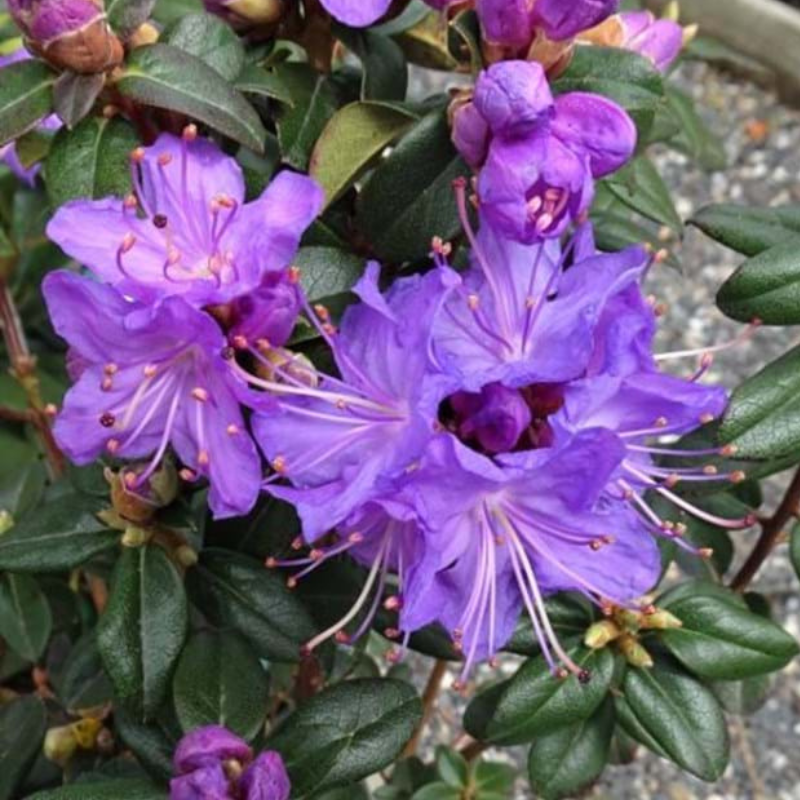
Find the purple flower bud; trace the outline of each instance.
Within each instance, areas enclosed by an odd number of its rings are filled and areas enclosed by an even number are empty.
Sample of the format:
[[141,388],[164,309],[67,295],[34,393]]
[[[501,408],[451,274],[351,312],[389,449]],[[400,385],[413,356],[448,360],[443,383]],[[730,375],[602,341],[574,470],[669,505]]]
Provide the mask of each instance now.
[[205,767],[218,765],[224,761],[232,760],[247,762],[252,758],[252,752],[249,746],[240,738],[222,726],[212,725],[194,730],[182,738],[178,745],[173,759],[176,772],[183,775]]
[[451,108],[452,130],[452,139],[456,148],[471,167],[478,170],[486,158],[488,149],[490,132],[488,124],[471,101],[465,102],[456,101]]
[[220,764],[199,768],[187,775],[178,776],[170,781],[170,800],[233,800],[233,796],[230,791],[230,782]]
[[616,11],[620,0],[535,0],[532,17],[534,26],[543,30],[549,39],[559,41],[571,38],[581,31],[594,27]]
[[102,0],[13,0],[9,0],[8,7],[12,17],[23,32],[31,49],[57,67],[87,74],[105,71],[121,63],[123,56],[122,44],[108,27]]
[[352,27],[365,27],[370,25],[386,14],[391,4],[391,0],[320,0],[323,7],[337,20]]
[[290,781],[280,754],[274,751],[268,751],[260,754],[244,773],[239,782],[239,787],[242,800],[288,800],[291,788]]
[[494,134],[509,138],[520,138],[533,132],[541,122],[549,117],[553,110],[553,100],[544,71],[539,63],[523,61],[505,61],[493,65],[481,73],[476,84],[474,103]]
[[527,47],[533,36],[531,17],[531,11],[534,0],[477,0],[477,12],[480,19],[484,39],[490,44],[516,48],[522,48]]
[[532,417],[530,409],[519,391],[494,383],[484,387],[479,394],[461,392],[450,397],[450,404],[456,415],[459,437],[465,440],[473,440],[485,450],[490,453],[510,452],[514,449],[523,433],[531,425]]
[[233,326],[230,332],[231,336],[243,336],[248,340],[254,342],[261,339],[267,340],[272,347],[279,347],[285,344],[291,335],[301,306],[301,301],[296,284],[290,280],[286,271],[266,273],[260,287],[250,293],[236,298],[232,304],[233,316]]
[[678,23],[667,19],[656,19],[650,11],[623,13],[619,15],[624,34],[623,47],[650,59],[659,71],[664,72],[672,65],[679,55],[683,46],[683,29]]

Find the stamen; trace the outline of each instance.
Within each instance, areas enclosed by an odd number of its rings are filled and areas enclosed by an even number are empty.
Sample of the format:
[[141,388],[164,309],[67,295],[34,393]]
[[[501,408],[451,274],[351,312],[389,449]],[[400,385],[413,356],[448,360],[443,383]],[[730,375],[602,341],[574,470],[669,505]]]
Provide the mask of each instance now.
[[655,361],[662,361],[699,356],[705,357],[715,353],[724,351],[742,344],[750,340],[761,325],[761,320],[755,319],[752,323],[745,328],[740,334],[730,341],[713,346],[705,348],[692,349],[680,351],[676,351],[655,355]]

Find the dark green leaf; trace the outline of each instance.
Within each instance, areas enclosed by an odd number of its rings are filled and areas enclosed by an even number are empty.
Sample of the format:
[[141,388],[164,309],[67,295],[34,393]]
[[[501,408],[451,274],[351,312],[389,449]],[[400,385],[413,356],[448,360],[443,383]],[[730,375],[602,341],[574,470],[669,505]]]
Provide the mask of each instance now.
[[670,108],[679,124],[680,134],[671,140],[671,145],[690,156],[704,169],[711,171],[723,170],[727,165],[727,157],[721,141],[708,127],[696,109],[694,101],[690,96],[669,85],[666,91]]
[[437,751],[436,762],[438,774],[446,784],[455,787],[465,787],[468,785],[470,774],[469,766],[463,756],[458,752],[445,747],[440,747]]
[[59,698],[64,708],[73,714],[103,705],[111,700],[111,686],[105,674],[94,634],[90,632],[76,643],[65,662],[55,687]]
[[53,101],[53,87],[57,76],[42,62],[32,59],[14,63],[0,70],[0,146],[22,135],[32,128],[40,120],[51,112]]
[[[35,128],[16,140],[15,147],[16,155],[23,167],[28,168],[44,160],[49,152],[54,138],[53,132]],[[6,242],[1,242],[0,247],[0,260],[9,254],[6,248]],[[0,238],[4,237],[6,233],[1,233]]]
[[132,750],[143,767],[151,777],[160,782],[167,782],[173,775],[172,757],[177,743],[157,724],[144,724],[137,721],[121,707],[116,707],[114,713],[114,719],[117,731],[124,744]]
[[536,739],[530,750],[528,765],[531,786],[543,800],[552,800],[573,795],[598,777],[607,763],[614,724],[614,709],[612,700],[608,698],[591,717]]
[[704,207],[689,221],[707,235],[728,247],[747,256],[755,256],[772,247],[789,239],[800,236],[800,204],[783,206],[772,208],[752,208],[729,204],[720,204]]
[[284,105],[277,118],[278,136],[284,161],[301,171],[307,169],[312,150],[327,124],[337,109],[338,99],[335,91],[328,78],[317,73],[307,64],[289,63],[276,67],[276,74],[281,83],[286,87],[291,98],[291,105]]
[[206,124],[223,134],[258,152],[262,152],[266,131],[252,106],[215,71],[200,59],[170,45],[156,44],[135,49],[130,55],[124,72],[117,80],[117,88],[123,95],[145,104],[185,114]]
[[[560,593],[547,598],[544,603],[549,620],[560,639],[581,638],[593,621],[593,609],[590,603],[580,595],[567,593]],[[541,653],[539,642],[529,616],[524,613],[519,619],[516,630],[512,638],[504,647],[506,651],[528,656],[535,656]]]
[[155,0],[109,0],[104,4],[108,20],[113,30],[125,38],[132,33],[143,23],[147,21],[156,3]]
[[737,680],[775,671],[785,666],[799,651],[796,641],[779,626],[769,620],[722,599],[700,595],[668,604],[668,609],[684,623],[682,628],[664,631],[661,637],[668,649],[689,669],[702,677],[714,680]]
[[728,316],[739,321],[750,322],[756,318],[769,325],[791,325],[800,323],[800,237],[776,245],[745,262],[724,284],[717,295],[717,305]]
[[479,761],[474,768],[473,782],[476,790],[478,800],[485,798],[489,800],[500,800],[509,796],[513,789],[517,773],[516,767],[508,764],[493,762]]
[[288,590],[283,577],[265,568],[261,562],[221,550],[204,550],[199,564],[189,572],[188,583],[192,599],[217,626],[234,628],[244,636],[262,657],[280,662],[294,662],[299,660],[300,646],[314,635],[315,628],[307,612],[296,596]]
[[47,718],[45,707],[41,700],[34,696],[23,696],[0,705],[0,800],[12,800],[20,795],[15,794],[15,790],[25,776],[40,750],[46,730]]
[[[656,232],[649,227],[631,219],[631,212],[625,207],[621,211],[611,210],[592,213],[592,220],[594,224],[597,247],[601,250],[608,252],[617,252],[633,245],[649,244],[654,252],[664,248],[664,244],[658,237]],[[669,251],[664,264],[681,271],[681,263],[672,252]]]
[[167,800],[167,794],[165,790],[145,780],[128,778],[121,779],[82,781],[61,788],[40,792],[30,796],[27,800],[124,800]]
[[426,116],[409,131],[386,160],[376,168],[359,197],[357,220],[359,228],[372,245],[377,255],[388,261],[399,263],[425,257],[429,253],[431,240],[435,235],[449,240],[459,231],[460,224],[452,187],[453,180],[470,172],[453,147],[446,115],[438,110]]
[[31,662],[36,662],[44,651],[52,629],[52,614],[46,598],[36,581],[29,576],[6,573],[0,580],[0,635],[16,653]]
[[132,127],[120,118],[108,119],[100,117],[93,117],[83,121],[73,130],[62,129],[56,136],[46,163],[47,187],[51,202],[54,207],[76,198],[102,198],[110,195],[123,196],[130,191],[129,155],[138,143],[138,138]]
[[744,382],[733,394],[727,411],[720,429],[721,442],[735,444],[738,449],[737,457],[745,459],[776,459],[791,455],[795,461],[800,457],[800,348],[795,348]]
[[[36,505],[43,492],[47,477],[46,472],[39,458],[36,446],[28,439],[18,435],[16,431],[0,426],[0,451],[4,455],[0,462],[0,509],[4,510],[16,518],[20,518]],[[0,389],[5,399],[10,397],[0,375]],[[17,387],[16,382],[8,375],[10,386]]]
[[151,718],[164,700],[175,664],[185,641],[188,622],[188,606],[181,577],[162,549],[154,544],[139,548],[125,548],[115,569],[109,601],[97,627],[98,646],[104,663],[120,700],[140,719]]
[[119,532],[112,531],[95,516],[104,505],[100,499],[69,492],[34,509],[17,522],[11,530],[0,538],[0,569],[18,572],[58,572],[68,570],[78,566],[99,553],[115,547],[119,541]]
[[414,116],[390,106],[368,103],[355,103],[347,106],[336,113],[325,128],[317,142],[311,157],[309,171],[325,191],[327,206],[333,202],[354,183],[368,165],[389,145],[402,135],[413,122]]
[[411,63],[431,69],[451,71],[458,67],[458,61],[450,54],[448,28],[442,24],[441,14],[434,11],[427,7],[418,10],[418,14],[411,24],[398,31],[393,31],[389,27],[394,20],[381,27],[381,31],[388,35],[392,35],[403,50],[405,56]]
[[675,208],[669,190],[650,160],[645,157],[639,157],[605,181],[605,184],[620,201],[639,214],[679,233],[683,230],[682,221]]
[[759,675],[739,681],[721,681],[709,683],[709,687],[725,710],[731,713],[739,715],[750,715],[761,709],[768,698],[772,683],[770,675]]
[[60,75],[54,86],[53,95],[55,112],[68,128],[72,128],[90,112],[105,84],[105,78],[104,74],[81,75],[69,72],[65,72]]
[[235,87],[242,92],[270,98],[289,105],[293,104],[290,91],[274,70],[267,69],[253,64],[245,66],[234,83]]
[[411,800],[461,800],[463,794],[461,790],[443,782],[435,782],[422,788],[412,796]]
[[289,717],[276,735],[267,744],[283,753],[292,779],[293,792],[298,795],[355,782],[388,766],[398,755],[421,719],[421,704],[413,688],[406,683],[384,679],[362,679],[345,682],[326,690],[308,701]]
[[300,267],[302,285],[310,302],[317,302],[350,291],[361,276],[365,265],[363,259],[348,251],[331,247],[302,247],[295,258],[295,264]]
[[231,27],[218,17],[205,13],[185,15],[170,29],[165,39],[166,43],[200,59],[218,73],[227,81],[234,81],[240,73],[245,61],[245,52],[241,41]]
[[268,705],[268,678],[259,660],[245,640],[235,633],[206,631],[196,634],[184,649],[173,680],[173,696],[178,719],[185,732],[207,725],[216,724],[224,726],[250,742],[263,727]]
[[[470,9],[466,9],[456,15],[450,25],[450,33],[448,40],[450,52],[476,76],[482,68],[484,63],[481,43],[482,39],[479,20],[476,12]],[[440,26],[442,21],[437,20]]]
[[408,73],[405,57],[399,45],[390,38],[370,30],[356,30],[337,26],[336,34],[359,59],[362,64],[361,100],[394,100],[403,101],[406,96],[408,81]]
[[611,98],[627,110],[636,124],[641,138],[646,137],[653,123],[658,105],[664,103],[664,86],[661,76],[649,60],[632,52],[621,49],[597,47],[578,47],[568,69],[552,86],[557,94],[576,91],[599,94]]
[[615,660],[608,650],[591,651],[575,647],[570,653],[579,666],[590,671],[591,679],[583,685],[574,674],[562,680],[552,675],[543,656],[527,661],[511,679],[477,696],[468,706],[464,720],[465,729],[476,739],[502,745],[524,743],[591,716],[601,703],[611,684]]
[[628,669],[623,686],[623,697],[617,707],[620,723],[627,733],[658,754],[670,759],[687,771],[706,781],[715,781],[722,775],[728,762],[729,744],[725,720],[719,705],[710,690],[675,666],[658,661],[652,670]]

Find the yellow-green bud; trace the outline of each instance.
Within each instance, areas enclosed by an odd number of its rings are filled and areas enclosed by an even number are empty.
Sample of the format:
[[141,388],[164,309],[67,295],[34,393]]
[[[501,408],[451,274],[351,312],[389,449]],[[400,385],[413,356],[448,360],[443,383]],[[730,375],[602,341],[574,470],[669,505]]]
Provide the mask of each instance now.
[[654,663],[650,654],[633,635],[625,634],[619,638],[618,643],[620,650],[630,665],[639,668],[651,668]]
[[14,523],[13,516],[9,512],[4,509],[0,509],[0,537],[7,532],[13,527]]
[[649,615],[645,615],[642,621],[642,627],[648,629],[653,629],[662,630],[680,628],[683,624],[681,620],[667,610],[658,610],[654,613]]
[[46,758],[62,767],[67,764],[75,752],[78,746],[78,741],[71,725],[68,725],[49,729],[46,734],[43,746],[43,752]]
[[587,630],[584,639],[584,644],[591,649],[599,649],[603,648],[620,636],[622,632],[616,624],[611,620],[606,619],[595,623]]

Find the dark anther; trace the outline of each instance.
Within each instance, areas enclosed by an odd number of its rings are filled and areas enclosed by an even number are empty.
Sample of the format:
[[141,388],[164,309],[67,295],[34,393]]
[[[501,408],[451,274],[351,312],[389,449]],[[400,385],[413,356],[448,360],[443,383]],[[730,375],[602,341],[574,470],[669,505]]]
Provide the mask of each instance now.
[[168,220],[166,216],[162,214],[155,214],[153,217],[153,223],[157,229],[161,229],[165,228],[168,224]]
[[105,412],[100,418],[100,422],[103,427],[108,428],[112,427],[115,423],[116,419],[114,415],[109,412]]
[[589,683],[592,679],[592,675],[591,671],[585,669],[580,671],[578,675],[578,680],[581,684],[585,685]]

